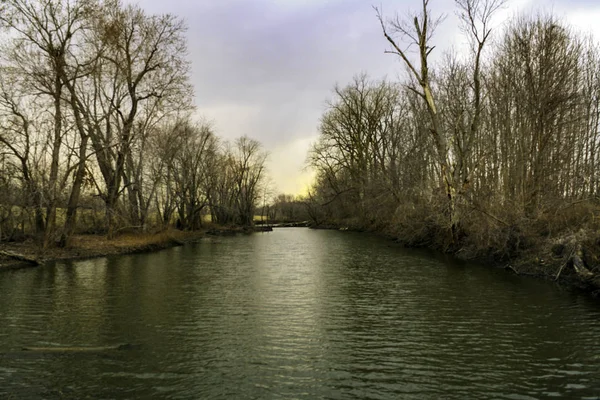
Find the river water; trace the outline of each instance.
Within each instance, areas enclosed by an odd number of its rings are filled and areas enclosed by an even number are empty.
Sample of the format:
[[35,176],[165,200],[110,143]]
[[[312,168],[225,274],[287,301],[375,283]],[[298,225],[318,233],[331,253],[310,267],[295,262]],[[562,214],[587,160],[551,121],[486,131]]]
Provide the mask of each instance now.
[[[452,261],[420,251],[402,249],[385,240],[364,234],[293,228],[245,236],[211,238],[195,244],[154,253],[97,259],[0,273],[0,399],[318,399],[526,399],[559,397],[574,399],[600,399],[600,304],[549,283],[515,276],[500,270]],[[126,349],[97,351],[21,351],[21,347],[88,346],[111,346],[126,343],[133,344]]]

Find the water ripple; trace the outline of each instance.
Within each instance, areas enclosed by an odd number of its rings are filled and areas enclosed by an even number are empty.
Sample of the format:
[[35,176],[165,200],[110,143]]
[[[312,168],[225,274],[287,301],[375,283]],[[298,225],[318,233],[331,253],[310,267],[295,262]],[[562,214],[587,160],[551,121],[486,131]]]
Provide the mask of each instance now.
[[[546,283],[527,280],[484,267],[459,264],[424,253],[396,248],[381,239],[344,232],[287,229],[265,234],[215,239],[154,254],[110,258],[0,274],[0,398],[101,398],[228,399],[232,398],[315,399],[477,399],[600,398],[600,310],[597,304]],[[20,352],[22,346],[100,346],[118,343],[135,343],[133,349],[85,354]]]

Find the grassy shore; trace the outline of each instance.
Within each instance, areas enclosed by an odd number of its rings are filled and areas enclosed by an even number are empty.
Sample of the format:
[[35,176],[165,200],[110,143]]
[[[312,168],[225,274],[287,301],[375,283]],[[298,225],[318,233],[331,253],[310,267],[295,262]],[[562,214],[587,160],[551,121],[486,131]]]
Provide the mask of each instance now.
[[123,233],[109,240],[106,235],[77,235],[73,237],[70,246],[63,248],[42,249],[35,241],[30,239],[22,242],[0,243],[0,251],[5,254],[0,256],[0,270],[29,267],[43,264],[51,261],[93,258],[121,254],[128,254],[155,251],[197,241],[208,235],[219,235],[232,234],[245,231],[241,228],[235,227],[219,227],[211,226],[199,231],[183,231],[171,229],[157,233]]

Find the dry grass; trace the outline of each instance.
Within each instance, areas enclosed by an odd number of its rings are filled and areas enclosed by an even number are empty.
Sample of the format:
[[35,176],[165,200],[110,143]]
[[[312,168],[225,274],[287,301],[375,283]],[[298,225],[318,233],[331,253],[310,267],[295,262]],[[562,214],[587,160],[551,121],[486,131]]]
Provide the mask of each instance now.
[[114,238],[110,239],[103,235],[78,235],[73,238],[71,248],[92,249],[99,249],[111,247],[118,248],[133,248],[166,243],[174,241],[184,241],[192,232],[186,232],[173,230],[156,233],[127,233],[118,235]]
[[[163,232],[153,233],[141,233],[137,234],[131,233],[122,234],[110,239],[103,235],[77,235],[73,237],[71,245],[66,248],[55,248],[43,250],[33,240],[17,243],[1,243],[0,249],[7,250],[43,261],[90,258],[110,255],[135,253],[151,251],[175,246],[201,239],[205,234],[204,230],[193,232],[173,230],[168,230]],[[0,259],[0,266],[15,266],[16,262],[6,259]]]
[[75,253],[100,255],[129,253],[154,250],[178,245],[198,239],[204,236],[204,231],[197,231],[193,232],[170,229],[166,231],[155,233],[124,233],[110,239],[105,236],[97,235],[79,235],[74,237],[71,246],[66,251],[70,253]]

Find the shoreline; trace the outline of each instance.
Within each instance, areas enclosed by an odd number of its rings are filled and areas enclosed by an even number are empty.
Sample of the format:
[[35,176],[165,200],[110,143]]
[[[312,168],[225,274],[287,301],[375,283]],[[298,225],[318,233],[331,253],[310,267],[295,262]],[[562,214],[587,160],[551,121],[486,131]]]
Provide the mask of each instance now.
[[226,227],[211,226],[197,231],[181,231],[173,229],[157,233],[134,233],[122,234],[110,240],[105,235],[89,234],[75,235],[70,246],[63,248],[53,248],[44,250],[32,240],[21,242],[0,243],[0,272],[10,270],[40,267],[52,262],[74,260],[83,260],[118,255],[124,255],[142,253],[148,253],[196,242],[204,238],[214,236],[226,236],[264,231],[260,228]]
[[[258,226],[252,228],[211,226],[197,231],[181,231],[173,229],[153,234],[134,233],[122,234],[111,240],[107,239],[105,235],[76,235],[73,239],[73,244],[66,248],[56,248],[44,250],[32,241],[9,243],[0,243],[0,273],[3,271],[39,267],[56,261],[81,260],[128,254],[149,253],[197,242],[210,236],[230,236],[265,231],[264,227]],[[593,268],[594,276],[586,280],[581,278],[573,269],[571,258],[573,254],[566,256],[548,256],[547,246],[538,246],[507,260],[498,260],[488,257],[466,257],[460,252],[443,251],[427,245],[418,246],[406,244],[392,234],[377,230],[371,230],[343,225],[327,224],[329,225],[309,226],[310,229],[321,229],[373,234],[405,248],[425,249],[461,260],[471,262],[498,269],[504,269],[507,273],[530,278],[542,280],[585,293],[594,298],[600,298],[600,277]],[[1,254],[4,251],[29,260],[29,261],[14,259]]]
[[[456,251],[444,251],[431,245],[414,245],[403,242],[401,238],[383,230],[370,229],[342,224],[325,224],[309,227],[313,229],[333,230],[372,234],[390,241],[399,246],[409,249],[424,249],[459,260],[483,265],[487,267],[504,270],[508,273],[519,276],[541,280],[561,286],[567,289],[575,290],[586,294],[593,298],[600,299],[600,271],[596,268],[590,268],[592,275],[585,279],[576,272],[572,264],[573,253],[567,253],[559,255],[554,255],[551,249],[553,242],[549,241],[533,247],[516,256],[510,257],[505,260],[499,260],[492,257],[471,257],[464,255],[463,248]],[[578,261],[583,263],[583,259]]]

